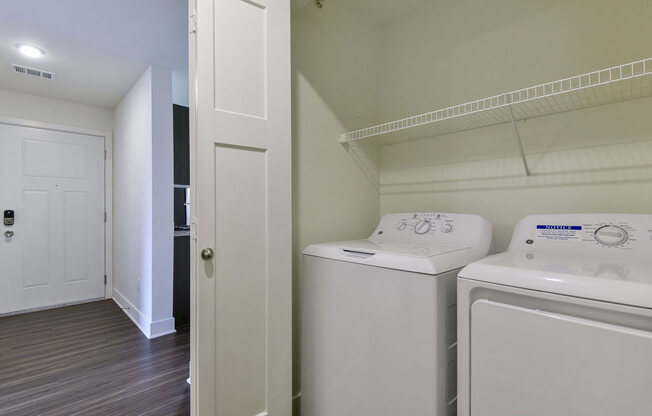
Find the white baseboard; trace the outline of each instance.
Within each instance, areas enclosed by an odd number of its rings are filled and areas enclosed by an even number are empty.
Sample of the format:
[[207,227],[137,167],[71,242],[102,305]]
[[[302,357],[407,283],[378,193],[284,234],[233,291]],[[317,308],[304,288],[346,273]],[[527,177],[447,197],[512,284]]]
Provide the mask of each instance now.
[[135,324],[147,338],[150,338],[150,322],[141,311],[137,308],[119,291],[114,287],[113,290],[113,299],[115,302]]
[[176,332],[175,327],[175,321],[173,317],[166,319],[152,322],[137,308],[118,290],[114,287],[113,292],[113,300],[135,324],[147,338],[151,339]]
[[162,320],[155,321],[150,324],[150,334],[149,338],[151,339],[177,332],[176,331],[175,326],[175,319],[173,317]]

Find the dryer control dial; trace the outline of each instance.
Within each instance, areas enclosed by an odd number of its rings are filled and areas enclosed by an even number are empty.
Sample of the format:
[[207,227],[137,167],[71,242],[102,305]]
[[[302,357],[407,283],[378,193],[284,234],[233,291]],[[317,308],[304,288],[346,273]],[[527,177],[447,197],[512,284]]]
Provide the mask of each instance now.
[[421,235],[425,234],[429,232],[431,228],[431,224],[429,220],[425,220],[418,222],[415,226],[414,231],[416,234]]
[[628,234],[626,230],[619,226],[613,225],[604,225],[596,230],[594,234],[596,241],[601,244],[607,246],[616,246],[625,243],[629,238]]

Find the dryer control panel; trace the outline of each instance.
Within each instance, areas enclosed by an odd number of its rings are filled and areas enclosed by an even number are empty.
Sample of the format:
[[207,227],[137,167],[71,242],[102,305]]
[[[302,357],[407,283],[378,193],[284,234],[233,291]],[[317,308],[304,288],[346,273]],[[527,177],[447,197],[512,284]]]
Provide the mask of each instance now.
[[562,251],[570,253],[579,253],[590,254],[599,253],[605,250],[620,250],[633,252],[646,251],[652,250],[652,215],[634,214],[564,214],[562,215],[551,215],[529,216],[520,221],[515,230],[511,241],[509,250],[522,249],[533,251]]

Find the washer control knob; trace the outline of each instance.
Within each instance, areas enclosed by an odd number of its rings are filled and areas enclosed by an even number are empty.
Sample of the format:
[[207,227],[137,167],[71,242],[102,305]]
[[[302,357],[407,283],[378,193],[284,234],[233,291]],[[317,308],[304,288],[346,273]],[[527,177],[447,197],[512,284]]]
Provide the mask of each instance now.
[[402,222],[398,224],[396,228],[398,231],[402,231],[406,229],[407,225],[408,224],[404,221],[402,221]]
[[613,225],[605,225],[597,229],[594,234],[596,241],[601,244],[607,246],[615,246],[620,245],[626,242],[629,238],[628,234],[626,230],[619,226]]
[[427,220],[423,220],[416,224],[414,231],[416,234],[421,235],[425,234],[429,232],[431,228],[431,223]]
[[453,226],[449,223],[445,222],[443,223],[442,223],[440,227],[442,232],[445,233],[449,233],[453,230]]

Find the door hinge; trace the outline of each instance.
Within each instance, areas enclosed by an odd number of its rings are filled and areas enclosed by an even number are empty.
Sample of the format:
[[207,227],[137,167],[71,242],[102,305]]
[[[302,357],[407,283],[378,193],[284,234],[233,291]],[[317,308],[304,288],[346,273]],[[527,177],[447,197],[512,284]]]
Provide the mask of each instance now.
[[107,276],[105,273],[104,278],[104,284],[106,287],[107,283]]
[[107,160],[107,150],[104,150],[104,160]]
[[194,218],[191,219],[190,228],[191,239],[196,240],[197,240],[197,223],[198,225],[196,218],[192,217]]
[[106,224],[108,216],[107,212],[106,211],[104,214],[104,221]]
[[190,14],[189,28],[189,32],[192,34],[196,33],[197,29],[196,15],[194,12],[191,16]]

